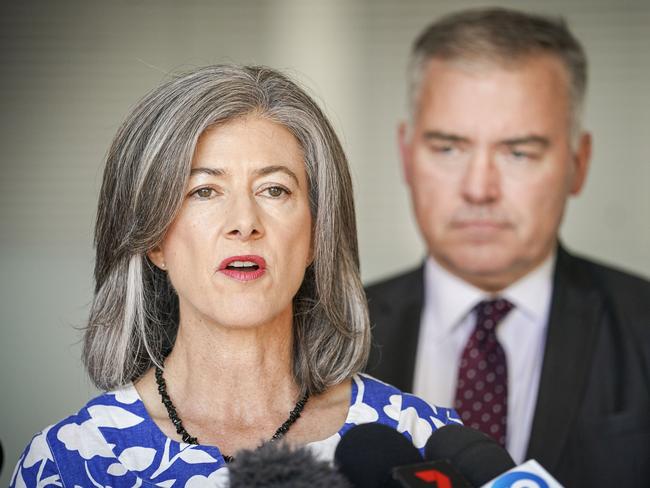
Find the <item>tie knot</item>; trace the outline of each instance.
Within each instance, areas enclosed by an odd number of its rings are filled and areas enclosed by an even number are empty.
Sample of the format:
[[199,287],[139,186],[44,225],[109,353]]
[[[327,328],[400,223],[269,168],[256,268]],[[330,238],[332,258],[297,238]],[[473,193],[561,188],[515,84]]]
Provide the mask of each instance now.
[[479,303],[475,308],[477,315],[477,328],[482,328],[488,331],[494,330],[496,327],[510,311],[513,307],[513,304],[507,300],[502,298],[491,300],[485,300]]

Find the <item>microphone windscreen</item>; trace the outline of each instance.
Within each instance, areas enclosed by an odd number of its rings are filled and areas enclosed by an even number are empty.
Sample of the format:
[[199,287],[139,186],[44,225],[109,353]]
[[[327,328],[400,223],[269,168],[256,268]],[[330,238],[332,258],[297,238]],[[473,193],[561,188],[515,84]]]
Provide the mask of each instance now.
[[392,478],[392,471],[394,467],[418,463],[423,461],[417,448],[404,436],[392,428],[378,423],[369,423],[355,426],[344,434],[335,451],[335,462],[339,469],[352,483],[356,488],[386,488],[401,487],[401,484]]
[[436,430],[429,439],[425,447],[425,455],[428,460],[446,459],[459,470],[462,475],[474,486],[481,486],[499,475],[515,466],[514,462],[508,452],[504,449],[490,437],[474,429],[456,424],[451,424]]
[[514,467],[515,464],[508,452],[493,440],[488,441],[478,442],[460,452],[451,462],[469,482],[476,486],[481,486],[506,471]]
[[328,462],[317,460],[307,447],[293,448],[286,443],[280,442],[267,442],[257,449],[239,451],[234,460],[229,466],[230,488],[256,488],[260,487],[279,488],[351,488],[350,484],[344,476],[333,468]]
[[432,433],[425,446],[425,459],[432,460],[451,458],[467,446],[475,442],[490,439],[484,434],[477,430],[469,428],[459,424],[449,424],[439,428]]

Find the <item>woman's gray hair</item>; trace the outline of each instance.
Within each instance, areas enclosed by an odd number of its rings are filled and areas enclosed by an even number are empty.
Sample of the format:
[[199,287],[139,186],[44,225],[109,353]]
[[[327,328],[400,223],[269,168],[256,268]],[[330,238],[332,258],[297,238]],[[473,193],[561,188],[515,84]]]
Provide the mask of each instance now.
[[543,54],[554,56],[562,62],[568,76],[570,123],[574,144],[580,134],[582,113],[587,83],[587,61],[584,49],[568,28],[564,20],[497,7],[466,9],[443,17],[427,27],[416,39],[412,48],[408,71],[408,86],[409,108],[412,120],[416,116],[422,84],[427,64],[431,59],[477,61],[509,66],[528,59],[532,56]]
[[303,393],[316,394],[360,371],[366,363],[370,340],[368,312],[359,273],[358,250],[352,186],[346,158],[336,134],[324,114],[305,92],[285,76],[269,68],[254,66],[217,65],[196,69],[178,76],[150,92],[135,107],[119,130],[108,153],[99,201],[95,234],[96,257],[95,272],[95,295],[84,337],[83,359],[92,380],[98,388],[108,390],[137,379],[154,364],[160,364],[173,345],[179,322],[178,300],[167,275],[148,260],[146,253],[159,244],[180,209],[190,173],[192,157],[199,137],[207,128],[250,114],[266,117],[286,127],[297,139],[303,151],[309,186],[314,262],[307,268],[303,282],[294,300],[294,333],[293,374]]

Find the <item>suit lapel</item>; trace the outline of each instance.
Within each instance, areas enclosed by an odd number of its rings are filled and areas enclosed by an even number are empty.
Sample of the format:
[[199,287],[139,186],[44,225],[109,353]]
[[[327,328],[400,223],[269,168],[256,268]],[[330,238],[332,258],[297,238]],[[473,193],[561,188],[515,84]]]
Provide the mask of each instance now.
[[386,301],[381,304],[374,304],[381,307],[381,311],[378,315],[377,332],[378,345],[382,348],[378,351],[379,357],[379,367],[372,372],[381,379],[404,391],[412,392],[416,355],[424,293],[423,266],[406,275],[401,282],[399,292],[385,297]]
[[534,458],[551,471],[556,468],[572,425],[576,419],[588,378],[603,307],[602,298],[590,275],[577,261],[560,246],[555,270],[553,294],[543,363],[527,458]]
[[421,319],[422,306],[423,298],[422,300],[423,291],[421,286],[420,291],[412,290],[410,300],[405,305],[400,313],[401,321],[401,333],[399,338],[395,342],[398,350],[396,353],[398,358],[397,367],[400,375],[399,382],[403,390],[409,392],[413,392],[413,386],[417,348]]

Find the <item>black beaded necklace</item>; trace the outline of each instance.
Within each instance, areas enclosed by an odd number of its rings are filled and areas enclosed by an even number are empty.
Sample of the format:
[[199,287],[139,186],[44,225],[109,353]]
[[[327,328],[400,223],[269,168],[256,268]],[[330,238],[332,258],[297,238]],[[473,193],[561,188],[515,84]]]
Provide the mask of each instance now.
[[[155,376],[161,400],[167,411],[169,418],[174,425],[178,434],[182,436],[183,442],[190,444],[198,445],[198,439],[190,435],[184,427],[180,418],[167,392],[167,388],[165,380],[163,377],[163,371],[157,366],[155,366]],[[309,397],[307,392],[297,403],[287,419],[276,431],[270,439],[271,442],[281,439],[300,416]],[[233,461],[234,457],[228,455],[222,454],[225,461],[229,463]]]

